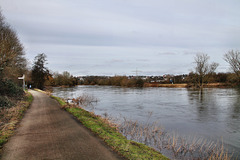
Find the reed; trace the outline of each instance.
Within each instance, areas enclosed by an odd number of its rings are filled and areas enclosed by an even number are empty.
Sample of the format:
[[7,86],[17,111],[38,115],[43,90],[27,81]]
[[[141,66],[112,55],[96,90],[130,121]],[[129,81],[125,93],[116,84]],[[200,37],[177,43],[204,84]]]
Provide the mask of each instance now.
[[[175,159],[198,159],[221,160],[228,160],[232,159],[233,155],[229,155],[227,150],[225,150],[223,143],[215,142],[206,139],[200,138],[184,138],[180,136],[176,133],[169,133],[165,131],[163,127],[156,122],[150,124],[150,118],[151,114],[150,113],[148,118],[147,123],[141,123],[137,121],[127,120],[127,118],[123,118],[123,120],[118,120],[119,125],[115,125],[118,129],[118,131],[124,135],[127,139],[139,142],[145,144],[154,148],[162,153],[168,154],[170,158]],[[105,115],[106,122],[108,118],[108,115]]]
[[97,103],[98,101],[98,99],[91,95],[85,94],[82,95],[76,98],[71,99],[71,102],[75,105],[80,106],[78,105],[82,105],[86,106],[92,103]]

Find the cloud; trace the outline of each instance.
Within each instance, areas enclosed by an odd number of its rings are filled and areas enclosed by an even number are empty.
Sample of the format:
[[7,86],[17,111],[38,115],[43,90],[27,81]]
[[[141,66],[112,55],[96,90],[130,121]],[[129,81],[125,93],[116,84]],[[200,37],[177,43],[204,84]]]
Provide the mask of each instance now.
[[[151,0],[147,1],[143,0],[116,0],[112,1],[108,0],[102,0],[101,3],[94,0],[71,0],[67,1],[61,0],[44,0],[36,2],[29,0],[1,0],[2,10],[8,21],[17,31],[26,49],[28,58],[33,59],[36,54],[42,52],[48,54],[49,62],[49,66],[55,70],[71,70],[77,74],[79,70],[86,74],[113,73],[130,73],[134,68],[138,67],[143,70],[149,70],[148,73],[166,73],[163,71],[176,72],[188,72],[187,66],[197,52],[203,52],[208,54],[220,63],[224,65],[221,54],[224,54],[227,50],[232,49],[239,48],[240,34],[240,10],[238,9],[240,5],[240,1],[231,0],[227,1],[220,0],[206,1],[192,0],[194,1],[184,0],[180,1],[174,0],[165,1],[161,0]],[[71,62],[73,66],[69,67],[67,63]]]
[[[37,3],[25,0],[17,3],[13,7],[9,7],[11,12],[11,17],[17,24],[23,33],[27,37],[28,41],[39,43],[72,44],[81,45],[101,45],[124,46],[171,46],[178,47],[182,46],[187,47],[197,46],[226,45],[232,44],[234,47],[240,39],[238,35],[240,34],[239,23],[235,22],[236,29],[231,28],[231,24],[227,18],[233,16],[233,13],[223,7],[217,8],[212,3],[200,2],[182,3],[176,1],[164,2],[162,1],[158,2],[156,1],[136,3],[135,1],[128,2],[119,1],[115,2],[105,1],[101,4],[97,4],[93,1],[86,2],[82,1],[78,2],[72,1],[68,3],[64,1],[42,1]],[[221,11],[227,12],[224,20],[217,14],[222,14]],[[22,9],[16,6],[22,4],[27,4]],[[3,1],[9,5],[9,2]],[[14,8],[18,8],[15,12]]]
[[170,52],[160,52],[162,53],[158,53],[158,55],[162,55],[173,56],[177,54],[178,53]]
[[121,59],[111,59],[110,61],[106,61],[106,63],[124,63],[125,61]]
[[136,61],[146,63],[147,63],[151,60],[144,58],[146,59],[142,58],[144,59],[136,59]]

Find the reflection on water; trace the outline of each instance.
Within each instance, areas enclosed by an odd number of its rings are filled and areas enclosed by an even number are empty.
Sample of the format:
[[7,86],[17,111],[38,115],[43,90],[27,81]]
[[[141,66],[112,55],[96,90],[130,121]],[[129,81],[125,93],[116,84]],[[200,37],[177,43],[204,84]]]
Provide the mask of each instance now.
[[[237,97],[239,98],[236,98],[234,104],[233,102],[232,115],[232,119],[236,120],[240,120],[240,96]],[[239,95],[240,95],[240,89],[238,90],[237,91],[237,95]]]
[[182,88],[145,88],[141,89],[135,88],[125,88],[106,86],[76,86],[78,87],[66,88],[54,88],[53,95],[65,98],[75,98],[83,94],[87,94],[92,95],[100,101],[96,105],[94,110],[96,114],[103,115],[107,113],[112,116],[117,116],[121,115],[132,120],[137,120],[141,122],[147,121],[148,113],[152,112],[151,122],[159,121],[161,125],[163,125],[167,131],[173,131],[186,137],[191,136],[195,136],[212,139],[213,140],[223,140],[229,149],[233,149],[237,152],[240,152],[240,91],[235,89],[220,89],[216,88],[210,89],[203,89],[202,91]]
[[215,140],[223,139],[224,143],[228,145],[229,149],[233,149],[237,152],[240,152],[240,91],[236,89],[206,89],[202,90],[188,90],[189,104],[197,110],[192,112],[194,115],[194,112],[199,123],[195,123],[196,127],[199,126],[202,128],[201,135],[205,136],[203,137],[211,138]]
[[197,119],[198,120],[201,122],[209,122],[209,120],[216,121],[219,117],[219,108],[217,102],[217,95],[216,95],[212,93],[213,91],[209,89],[207,90],[188,90],[189,103],[196,109],[196,113]]

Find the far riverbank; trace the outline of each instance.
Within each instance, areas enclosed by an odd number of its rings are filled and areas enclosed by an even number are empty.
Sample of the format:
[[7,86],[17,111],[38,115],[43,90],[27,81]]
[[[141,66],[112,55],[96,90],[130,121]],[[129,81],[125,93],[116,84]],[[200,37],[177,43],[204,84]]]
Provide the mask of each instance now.
[[[194,85],[185,83],[179,84],[169,84],[153,83],[144,83],[143,87],[157,87],[174,88],[195,88]],[[206,88],[235,88],[236,86],[237,85],[232,85],[225,83],[207,83],[209,84],[204,84],[203,87]],[[45,90],[47,90],[52,91],[52,87],[59,87],[64,88],[75,87],[79,85],[74,86],[62,85],[60,86],[45,86]],[[101,86],[116,86],[114,85],[98,85]],[[89,86],[93,86],[95,85],[91,85]],[[127,86],[123,86],[121,87],[125,87]],[[87,86],[89,85],[84,85]]]
[[[194,86],[193,85],[184,83],[185,84],[168,84],[152,83],[146,83],[145,82],[144,87],[160,87],[175,88],[194,88]],[[209,84],[204,84],[203,87],[206,88],[229,88],[234,87],[230,85],[225,83],[207,83]]]

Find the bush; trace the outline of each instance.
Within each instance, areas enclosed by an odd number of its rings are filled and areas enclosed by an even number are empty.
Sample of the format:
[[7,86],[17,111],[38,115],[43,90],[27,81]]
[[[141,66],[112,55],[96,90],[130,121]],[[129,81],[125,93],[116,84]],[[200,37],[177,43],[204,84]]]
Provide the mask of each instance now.
[[0,96],[0,108],[10,108],[13,104],[8,98],[4,96]]
[[3,80],[0,80],[0,89],[1,87],[0,95],[2,96],[17,97],[22,97],[24,93],[23,89],[16,84],[11,80],[7,79]]
[[139,79],[136,80],[135,86],[138,87],[143,87],[144,85],[144,81],[143,80],[139,78]]

